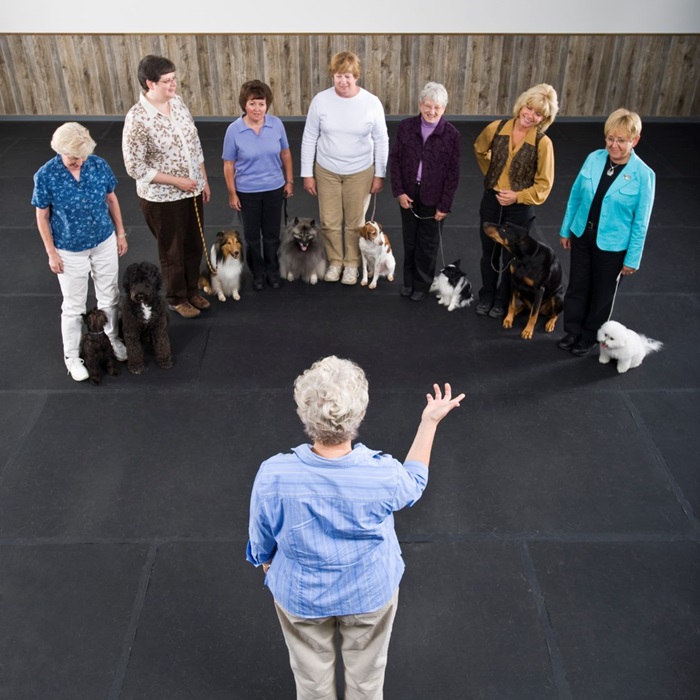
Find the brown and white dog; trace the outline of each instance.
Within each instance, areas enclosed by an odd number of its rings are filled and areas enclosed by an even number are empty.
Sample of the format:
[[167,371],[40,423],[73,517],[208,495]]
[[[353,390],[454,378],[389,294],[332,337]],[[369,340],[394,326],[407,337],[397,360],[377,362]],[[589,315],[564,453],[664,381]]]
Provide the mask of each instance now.
[[228,295],[237,301],[241,299],[239,293],[244,269],[243,254],[243,247],[239,233],[234,230],[218,232],[214,243],[211,248],[210,257],[212,264],[216,271],[213,275],[207,266],[201,271],[199,281],[199,288],[209,295],[216,294],[220,302],[225,302]]
[[376,221],[368,221],[359,230],[359,245],[362,258],[362,273],[361,286],[367,286],[370,274],[372,278],[368,289],[375,289],[379,277],[384,276],[391,282],[394,278],[396,263],[388,236]]

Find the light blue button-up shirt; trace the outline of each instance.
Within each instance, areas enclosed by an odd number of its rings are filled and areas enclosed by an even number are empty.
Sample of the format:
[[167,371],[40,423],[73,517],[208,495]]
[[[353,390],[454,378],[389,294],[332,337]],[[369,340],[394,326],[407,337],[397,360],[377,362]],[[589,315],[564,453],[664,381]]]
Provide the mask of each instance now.
[[412,504],[420,498],[428,480],[428,467],[412,460],[403,464],[390,456],[357,444],[349,454],[336,459],[327,459],[315,454],[306,443],[293,449],[291,454],[279,454],[263,462],[254,481],[251,499],[247,560],[258,566],[273,558],[265,582],[278,603],[286,610],[300,617],[310,618],[371,612],[387,604],[398,586],[405,567],[394,526],[393,512]]

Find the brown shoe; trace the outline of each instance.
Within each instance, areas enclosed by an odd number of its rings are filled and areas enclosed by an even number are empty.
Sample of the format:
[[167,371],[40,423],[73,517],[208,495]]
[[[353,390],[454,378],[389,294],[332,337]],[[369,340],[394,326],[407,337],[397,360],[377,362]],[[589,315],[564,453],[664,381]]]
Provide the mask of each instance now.
[[189,303],[197,309],[202,310],[210,308],[211,305],[209,301],[200,295],[194,295],[189,299]]
[[174,311],[184,318],[193,318],[197,317],[200,313],[200,311],[188,302],[183,302],[176,305],[168,305],[168,308],[173,311]]

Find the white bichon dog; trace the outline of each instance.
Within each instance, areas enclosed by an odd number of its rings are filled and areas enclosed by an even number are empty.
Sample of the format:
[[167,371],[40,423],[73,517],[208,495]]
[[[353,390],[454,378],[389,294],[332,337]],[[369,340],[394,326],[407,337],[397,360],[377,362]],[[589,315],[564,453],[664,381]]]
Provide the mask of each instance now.
[[662,342],[651,339],[628,328],[616,321],[608,321],[601,326],[597,334],[597,339],[600,345],[600,351],[599,362],[603,364],[609,363],[611,359],[617,360],[617,373],[623,373],[632,367],[639,367],[646,355],[660,350],[663,346]]

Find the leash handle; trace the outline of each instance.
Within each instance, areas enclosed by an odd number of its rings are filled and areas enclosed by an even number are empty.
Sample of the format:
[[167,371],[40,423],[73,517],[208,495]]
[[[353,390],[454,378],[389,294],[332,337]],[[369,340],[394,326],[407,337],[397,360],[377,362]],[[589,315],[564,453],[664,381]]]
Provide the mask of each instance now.
[[212,265],[207,251],[207,247],[197,203],[197,195],[193,196],[194,207],[195,211],[199,229],[200,235],[203,245],[203,250],[206,263],[208,268],[212,275],[216,275],[217,273],[216,269]]

